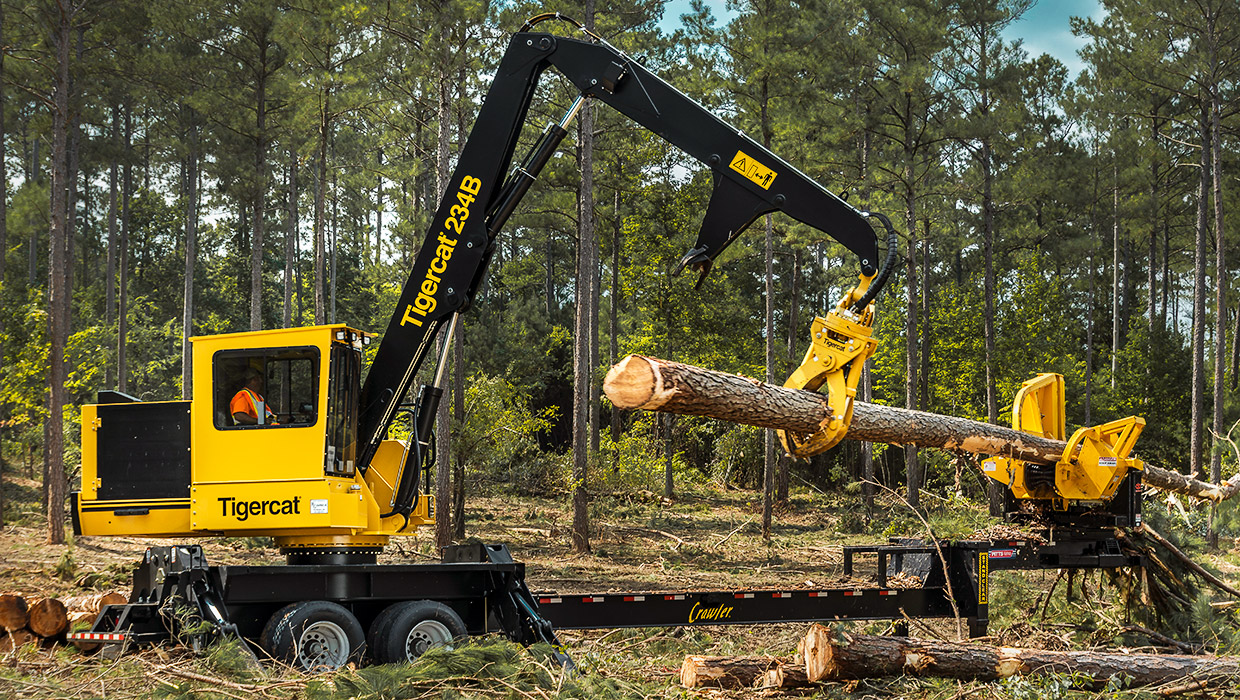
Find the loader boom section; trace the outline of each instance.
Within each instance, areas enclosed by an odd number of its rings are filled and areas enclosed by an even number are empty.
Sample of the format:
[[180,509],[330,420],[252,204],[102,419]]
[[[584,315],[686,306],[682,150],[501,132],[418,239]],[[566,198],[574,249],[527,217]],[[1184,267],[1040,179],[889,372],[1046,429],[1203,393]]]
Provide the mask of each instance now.
[[[717,256],[758,216],[779,210],[832,236],[857,256],[864,280],[874,279],[878,263],[877,242],[866,216],[752,139],[720,119],[620,51],[588,32],[584,40],[525,31],[515,34],[502,59],[391,318],[361,392],[358,466],[367,469],[442,326],[469,306],[483,280],[500,229],[567,132],[566,127],[587,98],[604,102],[711,168],[715,186],[696,243],[680,262],[705,274]],[[512,169],[515,151],[541,74],[553,67],[581,92],[560,123],[550,125],[521,165]],[[428,427],[438,391],[433,385],[421,394],[418,423]],[[416,487],[407,485],[397,502],[416,498]],[[426,448],[429,436],[419,429],[416,444]],[[416,474],[416,465],[403,471]]]

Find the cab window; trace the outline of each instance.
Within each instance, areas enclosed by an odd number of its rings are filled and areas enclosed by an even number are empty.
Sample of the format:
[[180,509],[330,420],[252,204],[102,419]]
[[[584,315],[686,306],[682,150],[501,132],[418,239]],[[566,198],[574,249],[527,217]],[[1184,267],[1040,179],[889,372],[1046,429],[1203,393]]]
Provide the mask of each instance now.
[[258,429],[311,426],[317,423],[319,351],[313,347],[296,347],[222,351],[215,354],[213,362],[214,384],[214,424],[219,429]]

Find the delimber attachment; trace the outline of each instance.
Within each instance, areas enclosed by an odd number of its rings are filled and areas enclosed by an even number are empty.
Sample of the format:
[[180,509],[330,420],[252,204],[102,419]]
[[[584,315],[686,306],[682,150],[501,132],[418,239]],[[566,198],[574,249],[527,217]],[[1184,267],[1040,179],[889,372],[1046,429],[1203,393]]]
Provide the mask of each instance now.
[[[1056,465],[1037,464],[1004,457],[990,457],[982,464],[985,475],[1006,485],[1016,499],[1049,500],[1055,510],[1066,510],[1071,503],[1110,501],[1129,471],[1143,471],[1144,462],[1129,456],[1145,424],[1144,419],[1134,416],[1074,431]],[[1012,427],[1016,430],[1054,440],[1065,441],[1064,380],[1060,374],[1044,373],[1022,384],[1013,404]]]
[[793,457],[808,457],[822,452],[839,443],[845,435],[851,422],[856,391],[865,362],[875,351],[878,342],[871,336],[874,317],[873,303],[868,305],[859,314],[851,309],[863,297],[875,277],[861,275],[859,284],[842,298],[834,310],[823,317],[816,317],[811,325],[811,344],[801,364],[784,383],[785,387],[816,391],[825,385],[829,411],[818,432],[808,435],[781,430],[777,432],[786,451]]

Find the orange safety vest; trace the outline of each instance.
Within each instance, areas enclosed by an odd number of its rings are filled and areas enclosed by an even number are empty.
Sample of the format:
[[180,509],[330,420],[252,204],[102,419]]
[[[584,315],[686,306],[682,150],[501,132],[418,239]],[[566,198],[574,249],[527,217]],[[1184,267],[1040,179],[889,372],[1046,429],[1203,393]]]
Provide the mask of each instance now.
[[243,413],[250,415],[257,421],[258,417],[258,405],[262,403],[264,410],[265,417],[269,417],[272,420],[266,421],[269,424],[277,424],[274,419],[275,415],[269,408],[261,397],[247,388],[241,388],[233,398],[230,404],[230,414]]

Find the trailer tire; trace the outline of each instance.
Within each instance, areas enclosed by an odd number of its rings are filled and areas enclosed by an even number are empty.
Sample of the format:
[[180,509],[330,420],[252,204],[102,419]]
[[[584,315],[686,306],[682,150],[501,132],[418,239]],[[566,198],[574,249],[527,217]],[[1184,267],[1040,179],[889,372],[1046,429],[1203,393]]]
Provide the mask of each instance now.
[[291,604],[277,611],[268,621],[260,638],[261,647],[275,659],[304,671],[317,672],[334,670],[351,663],[359,663],[365,648],[365,634],[360,622],[349,610],[338,604],[328,601],[304,601]]
[[452,608],[439,602],[422,600],[398,603],[388,607],[375,619],[368,636],[368,647],[373,661],[378,664],[411,662],[433,646],[450,646],[454,641],[468,637],[468,631],[462,619]]

